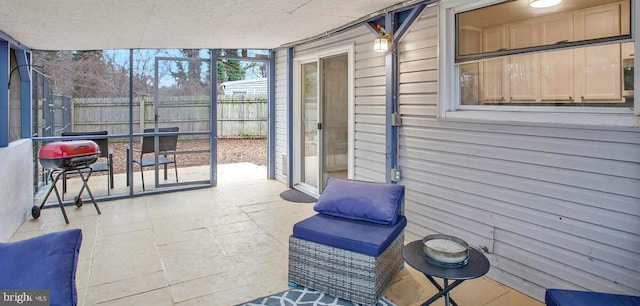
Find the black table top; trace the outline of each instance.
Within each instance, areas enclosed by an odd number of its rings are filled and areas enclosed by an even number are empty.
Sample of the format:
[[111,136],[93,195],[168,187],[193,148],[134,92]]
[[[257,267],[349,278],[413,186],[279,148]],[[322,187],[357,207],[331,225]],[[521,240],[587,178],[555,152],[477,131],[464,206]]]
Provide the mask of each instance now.
[[404,246],[402,253],[403,258],[410,266],[423,273],[430,276],[455,280],[464,280],[477,278],[486,274],[490,268],[490,263],[486,256],[474,248],[469,248],[469,254],[468,263],[461,267],[445,267],[430,263],[423,256],[423,244],[421,239],[410,243]]

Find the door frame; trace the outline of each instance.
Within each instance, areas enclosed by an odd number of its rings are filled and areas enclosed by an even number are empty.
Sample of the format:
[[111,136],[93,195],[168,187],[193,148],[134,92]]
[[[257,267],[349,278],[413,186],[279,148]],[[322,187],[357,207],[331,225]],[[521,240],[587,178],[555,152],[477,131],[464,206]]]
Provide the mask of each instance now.
[[[293,61],[293,110],[292,108],[293,120],[292,130],[293,136],[293,169],[290,169],[289,174],[293,176],[293,187],[308,194],[318,197],[321,192],[321,188],[322,184],[321,179],[323,146],[322,148],[322,133],[320,133],[318,141],[319,147],[318,152],[318,188],[312,186],[301,182],[302,158],[301,146],[303,139],[303,135],[301,135],[302,101],[300,94],[302,93],[301,70],[301,65],[313,62],[317,62],[319,73],[321,68],[320,61],[321,59],[347,53],[348,61],[348,65],[347,70],[349,74],[347,78],[348,100],[348,154],[347,158],[348,162],[348,178],[353,180],[355,167],[354,161],[355,127],[355,103],[354,86],[355,82],[354,55],[355,44],[350,44],[342,46],[315,50],[299,56],[294,56]],[[319,101],[318,108],[319,119],[321,119],[321,88],[318,88]]]
[[[215,63],[213,57],[206,58],[170,57],[164,56],[155,56],[154,61],[154,117],[153,121],[154,151],[159,152],[159,137],[166,134],[159,132],[159,87],[159,65],[161,61],[177,61],[207,63],[210,65],[210,76],[209,80],[210,84],[209,91],[209,131],[185,132],[187,131],[178,132],[177,135],[209,135],[209,152],[210,156],[209,173],[210,171],[209,180],[204,180],[170,183],[162,183],[160,180],[160,166],[158,162],[158,154],[155,154],[154,179],[154,187],[158,189],[162,188],[180,186],[198,186],[202,185],[215,186],[217,183],[217,170],[217,114],[217,98],[215,101],[213,96],[216,92],[216,85],[213,85],[213,74],[217,72],[212,68]],[[177,162],[173,166],[178,167]],[[180,155],[179,150],[176,154]]]

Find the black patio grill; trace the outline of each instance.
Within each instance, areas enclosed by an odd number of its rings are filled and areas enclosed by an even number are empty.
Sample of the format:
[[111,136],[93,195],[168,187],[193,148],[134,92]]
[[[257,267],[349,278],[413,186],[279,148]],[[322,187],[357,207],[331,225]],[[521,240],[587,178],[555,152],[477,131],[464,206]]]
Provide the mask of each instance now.
[[40,215],[41,211],[52,191],[55,191],[56,196],[63,215],[67,224],[70,224],[59,192],[56,185],[59,178],[64,175],[73,173],[77,173],[82,181],[82,186],[78,194],[74,199],[74,202],[77,207],[81,207],[83,203],[81,195],[86,189],[98,213],[102,214],[87,183],[92,173],[91,165],[98,159],[100,152],[99,146],[94,141],[86,140],[78,140],[74,141],[54,142],[45,144],[39,151],[38,158],[41,165],[49,171],[48,175],[52,183],[41,205],[32,207],[32,218],[37,219]]

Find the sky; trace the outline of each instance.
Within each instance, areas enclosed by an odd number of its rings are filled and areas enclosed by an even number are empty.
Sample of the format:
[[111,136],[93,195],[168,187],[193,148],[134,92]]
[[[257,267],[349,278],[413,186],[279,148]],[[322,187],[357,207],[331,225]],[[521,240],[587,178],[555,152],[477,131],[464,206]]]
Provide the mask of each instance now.
[[[134,49],[134,65],[133,69],[136,75],[146,75],[153,76],[153,71],[156,57],[184,57],[179,49]],[[103,50],[105,57],[113,60],[118,67],[129,69],[129,64],[130,52],[127,48],[123,50]],[[173,78],[167,75],[166,70],[161,68],[159,72],[160,84],[163,86],[171,86],[174,82]],[[247,57],[254,58],[258,55],[269,55],[269,50],[250,50],[247,50]],[[200,57],[204,59],[209,59],[209,49],[200,49]],[[175,61],[161,61],[159,65],[167,65],[166,68],[170,67],[175,68]],[[251,79],[258,78],[255,73],[251,71],[247,71],[244,79]]]

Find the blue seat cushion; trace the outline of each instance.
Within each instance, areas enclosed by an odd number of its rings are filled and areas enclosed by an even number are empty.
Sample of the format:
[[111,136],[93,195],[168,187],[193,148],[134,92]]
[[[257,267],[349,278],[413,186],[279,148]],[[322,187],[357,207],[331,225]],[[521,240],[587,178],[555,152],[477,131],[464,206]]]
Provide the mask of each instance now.
[[77,292],[75,279],[77,264],[82,237],[80,228],[47,234],[17,242],[7,243],[0,243],[0,288],[21,290],[28,289],[34,289],[49,290],[50,305],[77,305]]
[[317,214],[295,224],[293,228],[293,236],[302,239],[354,252],[376,257],[383,253],[394,240],[403,230],[407,223],[406,217],[402,216],[398,216],[398,221],[393,225],[386,225],[364,221],[355,220],[332,216],[324,214]]
[[598,305],[619,306],[636,306],[640,305],[640,296],[634,296],[615,294],[594,292],[558,289],[547,289],[545,296],[545,302],[547,306],[594,306]]

